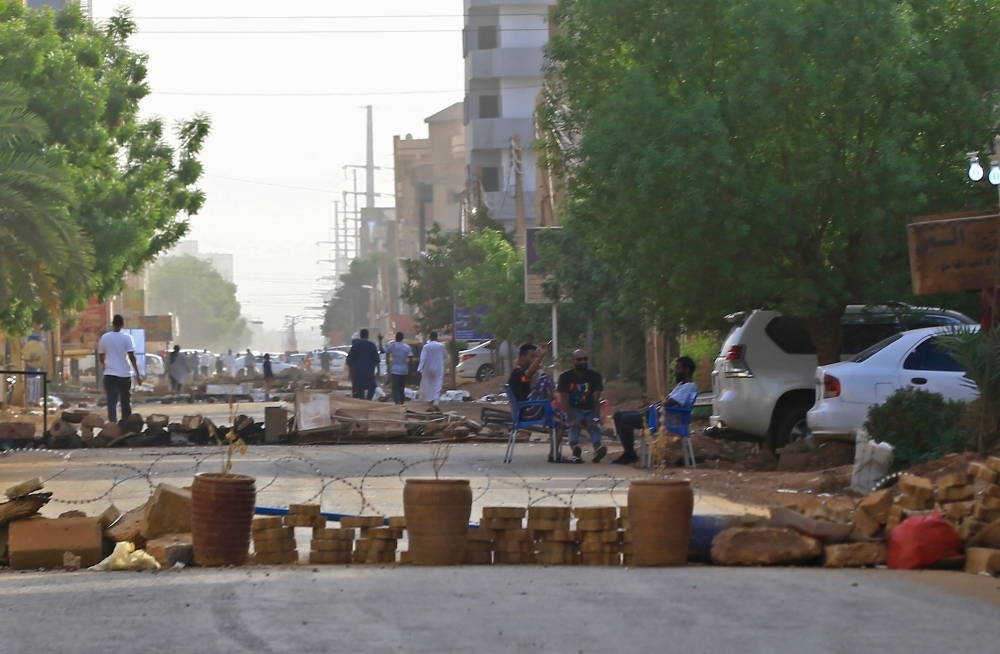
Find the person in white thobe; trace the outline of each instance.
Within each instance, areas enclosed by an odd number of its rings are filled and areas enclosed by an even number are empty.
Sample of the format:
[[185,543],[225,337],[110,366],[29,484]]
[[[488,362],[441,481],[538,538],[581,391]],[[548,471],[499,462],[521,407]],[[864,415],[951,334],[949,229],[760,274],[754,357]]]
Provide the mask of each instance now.
[[236,358],[231,349],[230,349],[223,359],[226,370],[226,374],[231,377],[235,376],[236,372]]
[[444,345],[439,342],[437,333],[432,331],[430,335],[430,341],[421,348],[418,370],[421,374],[421,380],[419,390],[419,399],[430,403],[436,406],[442,390],[446,353]]

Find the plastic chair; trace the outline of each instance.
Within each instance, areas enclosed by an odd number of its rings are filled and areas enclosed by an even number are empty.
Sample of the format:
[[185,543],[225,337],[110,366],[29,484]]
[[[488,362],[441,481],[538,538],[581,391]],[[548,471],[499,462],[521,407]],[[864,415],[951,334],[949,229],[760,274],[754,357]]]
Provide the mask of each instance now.
[[[556,426],[551,402],[547,400],[529,400],[521,402],[517,401],[512,389],[509,385],[504,385],[511,407],[512,424],[505,457],[504,463],[511,463],[517,432],[521,429],[536,427],[544,427],[549,429],[554,461],[560,461],[561,455],[558,445]],[[523,415],[525,410],[534,407],[543,407],[542,417],[535,419],[525,419]]]
[[[665,427],[667,432],[680,436],[685,467],[690,468],[696,468],[694,452],[690,437],[690,430],[691,414],[698,394],[694,392],[683,407],[661,407],[660,403],[649,407],[647,420],[650,434],[654,433],[659,427],[660,411],[662,410],[667,418]],[[641,447],[640,460],[644,468],[652,467],[652,453],[647,440],[644,436]],[[675,420],[670,420],[669,416],[676,416]]]

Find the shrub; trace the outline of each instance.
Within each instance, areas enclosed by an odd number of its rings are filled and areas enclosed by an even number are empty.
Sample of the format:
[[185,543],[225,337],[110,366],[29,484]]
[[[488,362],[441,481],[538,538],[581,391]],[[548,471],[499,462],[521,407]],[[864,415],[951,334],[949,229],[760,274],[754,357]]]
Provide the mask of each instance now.
[[892,394],[884,404],[870,407],[865,427],[874,440],[888,442],[894,446],[894,468],[898,470],[905,469],[924,462],[937,459],[949,453],[964,451],[969,444],[971,435],[967,427],[966,415],[969,409],[965,403],[954,401],[946,401],[942,395],[909,387]]

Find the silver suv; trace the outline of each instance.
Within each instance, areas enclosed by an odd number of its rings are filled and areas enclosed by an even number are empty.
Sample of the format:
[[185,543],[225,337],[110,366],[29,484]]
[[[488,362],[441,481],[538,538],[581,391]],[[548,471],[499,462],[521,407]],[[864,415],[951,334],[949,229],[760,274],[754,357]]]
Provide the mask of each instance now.
[[[801,319],[784,316],[773,310],[756,310],[749,314],[739,313],[726,317],[734,325],[723,346],[712,373],[713,409],[708,433],[731,431],[763,440],[773,449],[779,448],[808,433],[806,414],[815,402],[814,376],[817,363],[816,350]],[[911,329],[943,325],[976,324],[973,320],[960,313],[948,310],[901,305],[869,307],[854,305],[847,307],[842,320],[843,350],[841,358],[846,359],[893,334]]]

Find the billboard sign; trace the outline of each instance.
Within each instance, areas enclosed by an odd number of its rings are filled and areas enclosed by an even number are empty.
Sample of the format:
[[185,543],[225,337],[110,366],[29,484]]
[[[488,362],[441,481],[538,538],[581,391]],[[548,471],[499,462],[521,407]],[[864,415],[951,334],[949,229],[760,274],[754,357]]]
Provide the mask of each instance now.
[[110,312],[108,305],[95,299],[91,299],[86,308],[80,313],[77,325],[71,328],[64,325],[61,332],[63,354],[92,354],[96,349],[101,335],[108,329]]
[[173,314],[156,316],[141,316],[138,320],[139,325],[146,333],[147,340],[150,342],[173,342],[174,338],[173,329]]
[[919,295],[976,290],[990,288],[995,284],[1000,264],[1000,216],[982,211],[911,218],[907,227],[911,276],[914,293]]
[[454,316],[454,331],[456,340],[467,340],[482,341],[493,340],[493,335],[482,328],[482,319],[489,309],[489,307],[481,307],[470,310],[455,303]]

